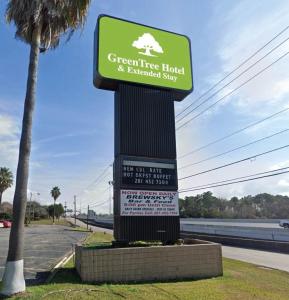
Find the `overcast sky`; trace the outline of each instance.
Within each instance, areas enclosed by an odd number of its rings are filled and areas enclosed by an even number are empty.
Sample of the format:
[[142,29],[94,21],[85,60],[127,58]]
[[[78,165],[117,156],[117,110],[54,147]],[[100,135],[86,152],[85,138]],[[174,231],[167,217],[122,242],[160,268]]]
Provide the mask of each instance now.
[[[74,194],[84,207],[105,202],[109,197],[108,182],[113,175],[110,167],[102,181],[94,182],[113,160],[113,92],[98,90],[92,85],[93,34],[98,14],[107,14],[187,35],[191,38],[194,80],[194,92],[183,101],[175,104],[176,114],[190,104],[222,78],[289,25],[289,1],[259,0],[234,1],[228,0],[174,0],[140,1],[126,0],[118,1],[100,0],[92,2],[87,22],[82,33],[77,31],[69,43],[62,43],[58,49],[41,55],[40,59],[36,106],[33,128],[33,143],[30,167],[29,190],[35,194],[34,198],[44,204],[52,202],[49,192],[54,185],[60,186],[62,194],[58,200],[72,208]],[[289,106],[289,54],[241,88],[177,131],[177,150],[180,157],[215,140],[262,119]],[[4,16],[6,1],[1,1],[0,6],[0,166],[7,166],[15,173],[17,164],[18,146],[26,84],[29,53],[29,47],[22,42],[14,39],[15,28],[5,23]],[[179,178],[289,144],[289,135],[288,131],[240,150],[186,168],[182,167],[289,128],[289,111],[278,116],[195,153],[178,160]],[[178,182],[181,189],[289,166],[289,147],[279,151],[226,168]],[[289,175],[286,174],[266,179],[211,189],[218,196],[225,197],[240,196],[264,192],[289,195]],[[184,119],[177,123],[177,128],[289,51],[289,41],[278,48]],[[289,36],[289,28],[236,72],[231,75],[198,103],[204,100],[266,54]],[[13,201],[13,188],[4,193],[4,201]],[[97,207],[97,212],[108,212],[108,203]],[[199,193],[193,192],[181,196]]]

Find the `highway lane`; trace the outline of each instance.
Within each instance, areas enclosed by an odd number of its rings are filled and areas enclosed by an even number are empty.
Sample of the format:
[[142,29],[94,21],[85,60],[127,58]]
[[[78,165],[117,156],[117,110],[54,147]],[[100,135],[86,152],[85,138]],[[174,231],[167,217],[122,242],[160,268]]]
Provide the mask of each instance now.
[[181,224],[189,224],[202,225],[221,226],[226,226],[235,227],[235,226],[239,227],[243,227],[270,228],[274,229],[278,228],[282,228],[279,225],[279,223],[267,223],[259,222],[261,223],[249,222],[225,222],[213,221],[205,220],[207,221],[189,220],[181,220]]
[[[264,220],[252,219],[247,220],[243,219],[238,220],[228,219],[197,219],[187,218],[189,219],[180,218],[181,231],[212,235],[231,236],[235,237],[256,239],[265,240],[277,241],[284,242],[289,242],[289,229],[284,229],[279,226],[279,220],[265,219]],[[110,218],[106,219],[94,219],[99,225],[101,222],[109,224],[113,224],[113,220]]]
[[[194,219],[190,218],[186,219],[182,218],[180,220],[181,224],[185,224],[206,225],[217,226],[244,227],[248,227],[255,228],[253,227],[262,228],[269,228],[274,229],[278,228],[282,229],[279,225],[279,220],[264,220],[260,219],[260,220],[257,219],[253,221],[244,219],[242,220],[237,220],[239,219],[234,220],[230,219],[231,220],[226,220],[218,219],[220,220],[212,219]],[[113,223],[113,219],[109,218],[105,219],[95,219],[100,222]]]

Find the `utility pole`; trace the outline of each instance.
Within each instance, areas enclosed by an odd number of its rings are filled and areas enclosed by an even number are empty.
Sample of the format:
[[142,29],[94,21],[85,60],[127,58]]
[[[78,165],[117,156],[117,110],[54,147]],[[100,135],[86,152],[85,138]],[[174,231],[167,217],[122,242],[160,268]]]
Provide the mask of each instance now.
[[111,215],[112,211],[111,213],[112,204],[111,206],[112,202],[112,199],[111,188],[113,185],[113,181],[109,181],[108,184],[109,182],[109,215]]
[[74,220],[75,222],[74,222],[76,226],[76,196],[75,194],[74,197]]
[[31,191],[30,194],[30,198],[29,205],[28,220],[28,224],[30,224],[31,220],[31,207],[32,195],[33,195]]
[[64,216],[66,219],[66,202],[65,200],[64,207]]
[[88,231],[88,227],[89,213],[89,206],[88,204],[87,213],[87,229]]

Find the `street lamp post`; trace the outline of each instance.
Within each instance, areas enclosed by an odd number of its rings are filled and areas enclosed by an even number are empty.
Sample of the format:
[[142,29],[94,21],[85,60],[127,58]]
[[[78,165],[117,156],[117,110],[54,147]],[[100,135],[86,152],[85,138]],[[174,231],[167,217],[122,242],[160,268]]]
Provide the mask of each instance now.
[[[33,192],[30,192],[29,208],[28,209],[28,219],[27,224],[30,224],[31,222],[31,210],[32,202]],[[34,193],[38,196],[41,194],[38,192]],[[33,221],[34,219],[34,206],[33,208]]]
[[28,222],[26,223],[30,224],[31,220],[31,207],[32,197],[33,193],[31,191],[30,194],[29,206],[28,215]]
[[109,215],[111,215],[111,209],[112,195],[111,196],[112,192],[111,194],[111,188],[113,185],[113,181],[109,181],[108,184],[109,182]]

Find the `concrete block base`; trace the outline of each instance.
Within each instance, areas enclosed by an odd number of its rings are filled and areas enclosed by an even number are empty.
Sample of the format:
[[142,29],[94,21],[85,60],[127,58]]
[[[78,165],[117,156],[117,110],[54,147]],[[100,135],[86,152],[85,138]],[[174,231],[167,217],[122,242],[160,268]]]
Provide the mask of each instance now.
[[76,245],[75,262],[77,271],[84,282],[122,282],[159,281],[182,279],[194,279],[209,278],[223,275],[221,244],[192,239],[186,239],[184,245],[162,246],[140,247],[99,249],[95,248],[88,248],[81,245]]

